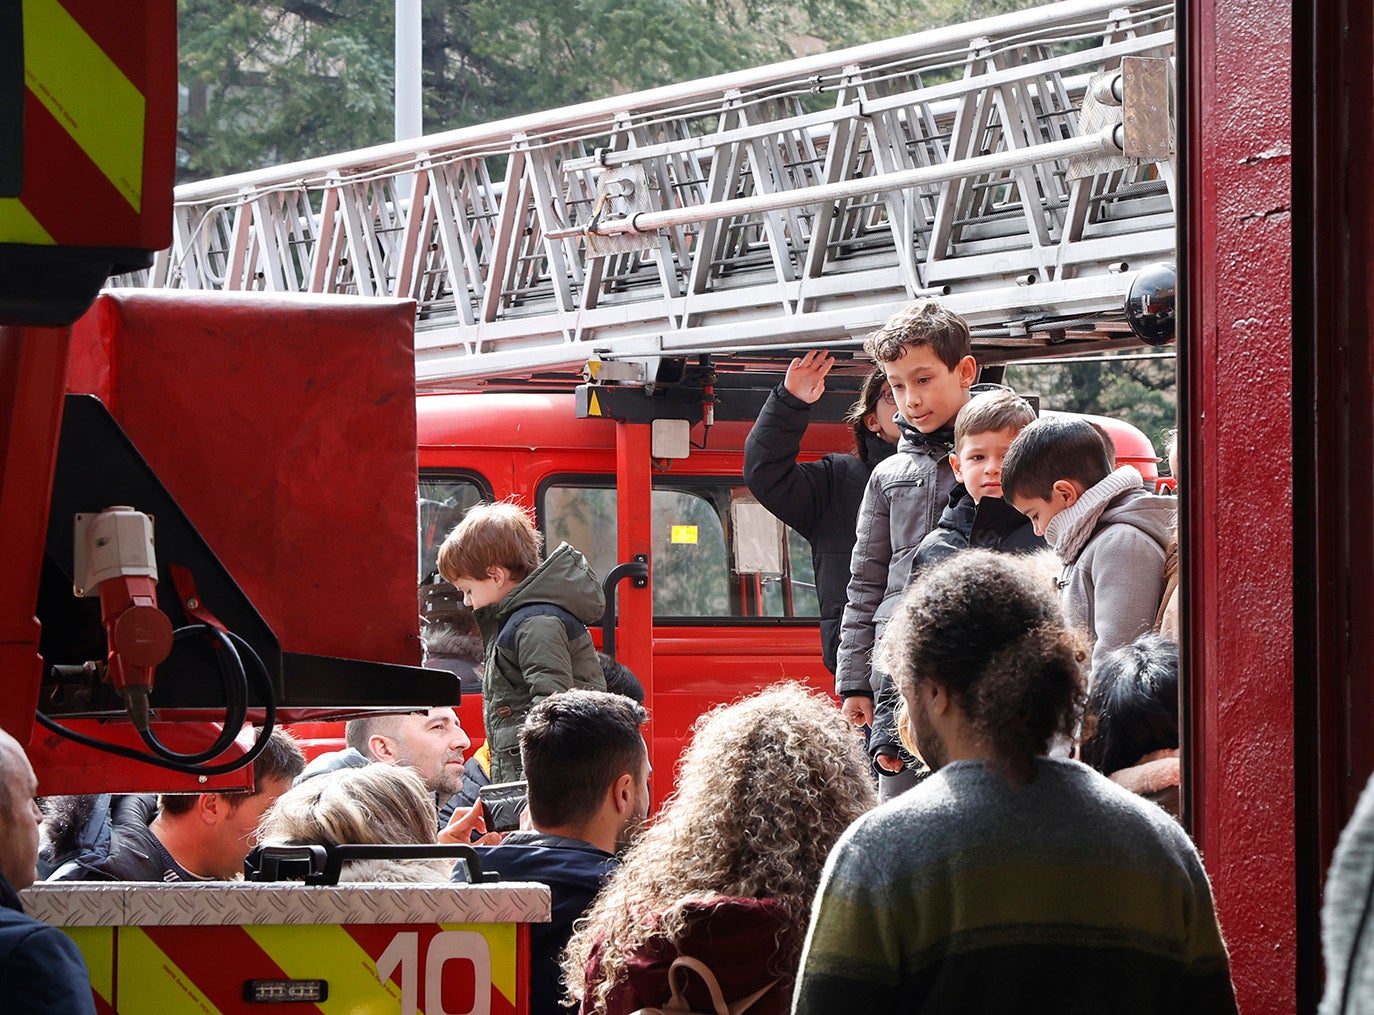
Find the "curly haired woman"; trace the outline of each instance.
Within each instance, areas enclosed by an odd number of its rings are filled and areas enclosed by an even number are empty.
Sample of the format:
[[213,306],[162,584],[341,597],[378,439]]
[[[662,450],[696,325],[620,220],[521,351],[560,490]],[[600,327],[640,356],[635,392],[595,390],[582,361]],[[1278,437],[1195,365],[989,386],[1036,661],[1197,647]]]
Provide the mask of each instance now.
[[[694,727],[694,738],[681,759],[676,792],[612,877],[570,940],[562,967],[569,992],[583,1013],[621,1015],[669,999],[668,971],[674,958],[687,954],[707,964],[719,981],[725,1000],[733,1004],[772,984],[750,1010],[750,1015],[786,1013],[811,905],[828,852],[847,826],[876,803],[862,745],[830,701],[795,684],[782,684],[704,715]],[[686,996],[697,1006],[710,1003],[703,985],[693,977]]]

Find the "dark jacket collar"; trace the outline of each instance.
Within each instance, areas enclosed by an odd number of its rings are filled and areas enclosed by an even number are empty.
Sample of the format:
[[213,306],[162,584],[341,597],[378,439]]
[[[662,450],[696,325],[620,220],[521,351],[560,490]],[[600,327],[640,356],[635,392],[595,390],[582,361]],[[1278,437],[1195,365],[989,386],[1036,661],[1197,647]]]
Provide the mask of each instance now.
[[[1005,541],[1022,529],[1026,529],[1024,536],[1033,541],[1030,545],[1041,543],[1039,537],[1035,537],[1029,519],[1001,498],[988,496],[984,498],[978,503],[972,528],[972,538],[976,541],[978,534],[986,533],[999,544]],[[1028,547],[1007,547],[1015,550]],[[975,545],[983,544],[975,541]]]
[[865,456],[864,460],[868,466],[872,467],[889,457],[896,451],[897,445],[884,440],[878,434],[870,433],[864,437],[864,448]]
[[15,890],[4,876],[0,873],[0,907],[17,911],[22,913],[24,911],[20,898]]
[[937,527],[956,532],[971,546],[998,549],[1010,552],[1022,552],[1043,547],[1045,542],[1035,535],[1030,520],[1001,498],[984,496],[976,505],[962,484],[955,484]]
[[507,834],[500,845],[521,846],[538,846],[550,848],[572,849],[596,854],[601,857],[608,857],[612,855],[584,840],[531,830],[520,830]]
[[942,428],[929,434],[921,432],[898,415],[895,421],[902,436],[900,447],[910,446],[914,450],[923,450],[931,454],[948,454],[952,452],[954,441],[953,426]]
[[937,524],[938,528],[954,530],[966,538],[971,534],[975,521],[977,506],[962,483],[956,483],[949,493],[948,501]]

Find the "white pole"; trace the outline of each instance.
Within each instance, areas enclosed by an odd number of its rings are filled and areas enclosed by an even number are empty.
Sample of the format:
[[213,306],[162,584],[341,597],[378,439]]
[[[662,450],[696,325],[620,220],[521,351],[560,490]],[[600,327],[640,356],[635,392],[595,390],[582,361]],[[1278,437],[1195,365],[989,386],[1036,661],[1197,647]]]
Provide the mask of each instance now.
[[421,78],[421,0],[395,0],[395,138],[398,142],[422,136]]
[[[422,53],[421,40],[421,0],[395,0],[395,62],[394,111],[395,140],[400,143],[422,136],[422,99],[421,76]],[[405,173],[396,175],[394,186],[396,201],[403,203],[408,202],[413,192],[413,181],[410,175]]]

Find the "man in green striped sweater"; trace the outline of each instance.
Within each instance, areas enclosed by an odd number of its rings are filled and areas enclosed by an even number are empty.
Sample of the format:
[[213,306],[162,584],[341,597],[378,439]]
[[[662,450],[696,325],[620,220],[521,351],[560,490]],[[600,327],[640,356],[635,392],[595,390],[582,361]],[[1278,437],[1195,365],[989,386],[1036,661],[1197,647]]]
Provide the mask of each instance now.
[[935,773],[918,788],[872,812],[851,827],[830,855],[814,907],[794,1000],[793,1013],[1008,1012],[1236,1012],[1235,995],[1207,878],[1193,843],[1167,813],[1076,762],[1045,757],[1054,738],[1074,735],[1082,711],[1084,646],[1064,625],[1052,592],[1016,558],[970,549],[929,570],[907,593],[884,638],[884,668],[895,677],[908,707],[910,740]]

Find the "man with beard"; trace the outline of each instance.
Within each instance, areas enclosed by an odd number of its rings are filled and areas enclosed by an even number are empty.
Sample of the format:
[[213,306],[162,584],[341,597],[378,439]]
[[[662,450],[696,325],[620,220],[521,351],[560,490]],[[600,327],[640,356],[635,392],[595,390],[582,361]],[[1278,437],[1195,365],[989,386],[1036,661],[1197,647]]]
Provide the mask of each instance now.
[[648,814],[650,764],[640,727],[647,717],[641,705],[626,697],[608,692],[573,690],[550,696],[532,709],[520,733],[520,751],[528,792],[527,816],[532,829],[510,833],[500,845],[477,847],[484,869],[499,872],[502,880],[543,882],[551,888],[552,922],[531,926],[531,1012],[546,1013],[575,1010],[559,1005],[559,956],[571,936],[573,922],[583,914],[618,861],[616,856],[638,836]]
[[297,784],[329,771],[378,763],[409,767],[416,771],[430,792],[435,793],[439,814],[439,842],[467,844],[474,823],[469,809],[455,808],[452,802],[464,784],[464,752],[471,743],[452,707],[438,706],[408,714],[371,716],[348,722],[346,728],[346,750],[320,756],[309,765],[297,780]]
[[816,899],[794,998],[793,1015],[841,1011],[1001,1013],[1007,1011],[1236,1012],[1236,1003],[1208,880],[1192,842],[1169,814],[1076,761],[1046,756],[1054,738],[1074,736],[1082,713],[1086,644],[1066,628],[1052,591],[1017,558],[970,549],[926,571],[906,594],[885,634],[882,662],[906,700],[912,744],[934,773],[918,787],[856,821],[832,850]]

